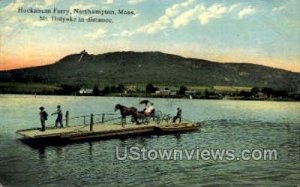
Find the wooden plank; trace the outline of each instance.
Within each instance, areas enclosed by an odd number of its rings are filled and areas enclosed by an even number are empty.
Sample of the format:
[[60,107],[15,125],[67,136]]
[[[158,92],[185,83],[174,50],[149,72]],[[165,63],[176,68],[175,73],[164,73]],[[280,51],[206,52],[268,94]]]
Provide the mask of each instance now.
[[[90,132],[89,130],[89,126],[72,126],[74,127],[56,128],[46,129],[46,131],[41,131],[38,129],[34,129],[18,130],[16,133],[29,138],[34,138],[51,137],[60,136],[75,133]],[[103,125],[95,124],[92,132],[102,132],[118,130],[123,130],[125,131],[129,129],[139,128],[143,128],[148,126],[150,125],[125,125],[124,129],[121,125]]]
[[154,132],[157,128],[164,132],[170,132],[183,131],[194,130],[200,127],[198,125],[190,123],[183,123],[177,124],[164,122],[160,124],[153,124],[144,125],[128,124],[123,127],[121,125],[111,124],[105,124],[107,125],[99,124],[95,124],[93,127],[93,131],[90,131],[90,126],[76,126],[61,128],[47,128],[45,132],[35,128],[22,130],[18,130],[16,133],[30,139],[50,138],[67,139],[86,139],[100,137],[110,137],[124,135],[131,135],[145,133],[150,132]]
[[114,137],[118,137],[124,135],[135,135],[148,133],[153,132],[153,129],[151,128],[144,128],[142,129],[134,129],[126,131],[116,131],[108,133],[95,133],[88,135],[85,136],[69,137],[69,140],[79,140],[86,139],[99,138]]

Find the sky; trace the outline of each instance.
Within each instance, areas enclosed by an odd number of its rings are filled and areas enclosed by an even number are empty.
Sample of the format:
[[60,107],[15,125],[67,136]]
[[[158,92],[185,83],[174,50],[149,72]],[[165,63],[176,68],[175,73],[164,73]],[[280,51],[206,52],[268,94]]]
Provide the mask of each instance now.
[[[14,1],[0,0],[0,70],[6,70],[25,67],[37,66],[54,63],[65,56],[71,54],[78,53],[84,49],[91,54],[99,54],[117,51],[157,51],[184,56],[222,62],[240,62],[260,64],[296,72],[300,72],[300,10],[300,0],[271,0],[267,1],[257,0],[245,1],[229,0],[90,0],[18,0]],[[105,19],[110,19],[112,23],[90,22],[71,22],[51,21],[52,16],[68,18],[69,17],[86,19],[89,17]],[[74,9],[87,10],[115,10],[115,15],[83,14],[77,14],[73,12]],[[52,13],[46,14],[18,13],[19,8],[26,10],[30,8],[43,10],[50,9]],[[54,8],[61,10],[69,10],[71,14],[61,14],[53,13]],[[118,14],[119,9],[134,12],[134,14]],[[48,20],[41,21],[39,16],[46,16]]]

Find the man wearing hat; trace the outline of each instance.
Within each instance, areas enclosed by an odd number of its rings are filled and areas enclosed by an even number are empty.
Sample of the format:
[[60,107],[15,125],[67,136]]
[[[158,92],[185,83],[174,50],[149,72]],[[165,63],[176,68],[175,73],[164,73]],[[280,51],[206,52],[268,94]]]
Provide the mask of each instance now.
[[177,111],[177,113],[175,117],[173,119],[173,123],[175,123],[177,119],[179,119],[179,123],[181,123],[182,111],[178,106]]
[[45,122],[47,119],[48,114],[46,113],[48,112],[44,111],[44,107],[42,106],[38,109],[40,109],[40,114],[39,112],[41,123],[42,128],[41,131],[45,131]]
[[63,114],[61,108],[60,104],[59,106],[58,104],[56,112],[52,113],[52,115],[53,115],[57,114],[57,118],[55,122],[55,127],[59,127],[58,126],[59,123],[62,128],[63,126],[62,120],[63,118]]

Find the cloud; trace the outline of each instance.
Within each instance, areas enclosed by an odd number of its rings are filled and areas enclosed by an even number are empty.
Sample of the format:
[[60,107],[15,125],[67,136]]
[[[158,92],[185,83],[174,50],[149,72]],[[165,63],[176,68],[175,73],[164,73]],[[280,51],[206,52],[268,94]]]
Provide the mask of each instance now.
[[29,18],[25,19],[23,22],[24,24],[33,26],[38,27],[42,27],[51,23],[50,21],[44,21],[36,20]]
[[238,13],[239,19],[243,19],[246,15],[250,15],[255,13],[257,11],[251,6],[247,6],[247,7],[242,9],[239,13],[239,15]]
[[23,6],[24,4],[23,0],[16,0],[16,2],[13,2],[7,5],[1,12],[1,13],[5,14],[9,12],[12,12],[17,11],[18,8]]
[[89,33],[85,35],[84,36],[91,39],[95,39],[100,38],[105,36],[105,34],[107,31],[101,28],[99,28],[99,29],[92,33]]
[[137,13],[131,17],[136,18],[140,16],[140,15],[141,14]]
[[79,4],[75,4],[71,5],[69,9],[71,10],[76,9],[89,9],[97,6],[94,4],[80,3]]
[[180,26],[184,26],[188,24],[190,21],[195,20],[198,13],[205,10],[205,7],[201,5],[197,5],[195,8],[188,10],[184,12],[178,16],[173,20],[173,27],[175,28],[179,28]]
[[128,0],[128,3],[131,4],[136,4],[144,2],[144,0]]
[[168,16],[162,15],[164,16],[161,16],[158,20],[154,22],[141,27],[138,30],[138,32],[142,32],[152,34],[157,32],[158,31],[163,30],[167,28],[169,23],[171,23],[171,22]]
[[[165,14],[158,18],[159,19],[155,21],[139,28],[137,31],[138,32],[152,34],[156,33],[159,31],[167,29],[172,22],[172,19],[182,11],[189,6],[193,4],[194,0],[188,0],[182,3],[175,4],[165,10]],[[178,24],[181,24],[180,21],[181,20],[178,20]],[[182,19],[184,19],[183,17]]]
[[199,23],[203,25],[208,24],[210,20],[214,19],[221,18],[223,14],[225,14],[233,10],[236,6],[235,4],[235,7],[232,7],[232,6],[228,8],[220,4],[214,4],[209,7],[206,8],[204,5],[198,5],[194,8],[186,11],[181,14],[174,19],[173,23],[173,27],[176,28],[187,25],[190,22],[197,19],[198,17]]
[[232,12],[233,11],[241,5],[239,4],[233,4],[235,5],[231,5],[228,9],[229,12]]
[[6,23],[9,24],[13,24],[17,22],[18,20],[19,19],[15,16],[10,16],[12,17],[7,18]]
[[28,26],[41,27],[51,23],[49,22],[51,21],[40,21],[38,17],[27,15],[16,14],[16,11],[17,13],[19,7],[34,7],[38,8],[46,6],[46,3],[52,3],[55,1],[53,0],[43,1],[40,3],[30,2],[25,4],[25,1],[21,0],[17,0],[17,1],[11,3],[2,9],[0,18],[3,23],[3,27],[9,28],[13,28],[9,30],[12,30],[16,29],[16,23],[25,25],[26,26],[30,25]]
[[281,6],[279,7],[274,7],[272,10],[272,12],[280,12],[284,10],[285,9],[287,8],[285,6]]
[[104,4],[113,4],[114,2],[114,0],[104,0],[103,3]]
[[57,1],[55,0],[44,0],[46,6],[47,5],[48,6],[53,4]]
[[120,33],[111,34],[113,35],[111,36],[120,37],[129,37],[133,35],[134,34],[136,34],[134,32],[126,30],[125,30]]
[[5,26],[3,29],[4,33],[7,33],[12,31],[14,29],[10,26]]
[[227,13],[228,12],[228,8],[220,4],[214,4],[205,11],[201,13],[198,17],[199,20],[202,25],[209,23],[210,20],[213,19],[221,18],[223,14]]
[[[218,3],[213,4],[207,7],[203,4],[195,4],[193,0],[188,0],[181,3],[174,4],[169,7],[165,9],[164,14],[160,16],[157,20],[140,27],[133,31],[128,31],[121,33],[111,35],[114,36],[123,36],[129,37],[138,33],[154,34],[172,27],[178,29],[187,25],[193,21],[198,20],[201,25],[207,25],[210,21],[224,17],[227,14],[231,13],[240,7],[240,3],[233,4],[226,6],[222,4]],[[244,16],[256,13],[255,12],[255,9],[250,6],[241,9],[240,12],[235,12],[241,20]]]
[[60,0],[43,0],[41,1],[32,1],[28,2],[30,3],[26,2],[26,6],[29,7],[39,8],[42,9],[50,7],[54,4]]
[[179,14],[181,8],[187,7],[192,4],[193,4],[194,0],[189,0],[182,3],[176,4],[175,4],[165,10],[165,15],[169,17],[171,17],[175,16]]

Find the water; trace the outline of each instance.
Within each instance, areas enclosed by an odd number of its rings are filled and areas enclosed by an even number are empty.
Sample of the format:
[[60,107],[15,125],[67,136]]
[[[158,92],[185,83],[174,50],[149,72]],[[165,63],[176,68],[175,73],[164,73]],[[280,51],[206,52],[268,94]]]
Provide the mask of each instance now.
[[[33,148],[19,141],[19,136],[15,134],[15,130],[33,127],[39,127],[38,109],[41,105],[45,106],[48,113],[54,112],[59,103],[64,111],[69,110],[71,116],[101,112],[112,113],[114,105],[118,103],[130,106],[143,107],[138,105],[140,98],[80,97],[35,96],[12,95],[0,95],[0,183],[6,186],[78,186],[82,185],[111,186],[180,186],[187,185],[191,186],[212,185],[259,185],[263,186],[286,185],[300,185],[300,140],[299,136],[300,130],[300,103],[284,102],[210,100],[152,99],[157,110],[174,115],[177,107],[181,107],[185,118],[196,121],[201,121],[203,125],[201,132],[159,136],[155,135],[151,136],[122,139],[115,139],[73,144],[62,146],[50,146],[42,148]],[[231,149],[239,153],[244,149],[275,149],[278,153],[278,161],[264,161],[240,161],[186,160],[175,160],[165,161],[159,160],[135,161],[127,159],[123,161],[116,160],[116,145],[123,151],[127,147],[134,146],[159,149],[191,149],[195,148],[208,149]],[[47,123],[53,123],[54,117],[50,117]]]

